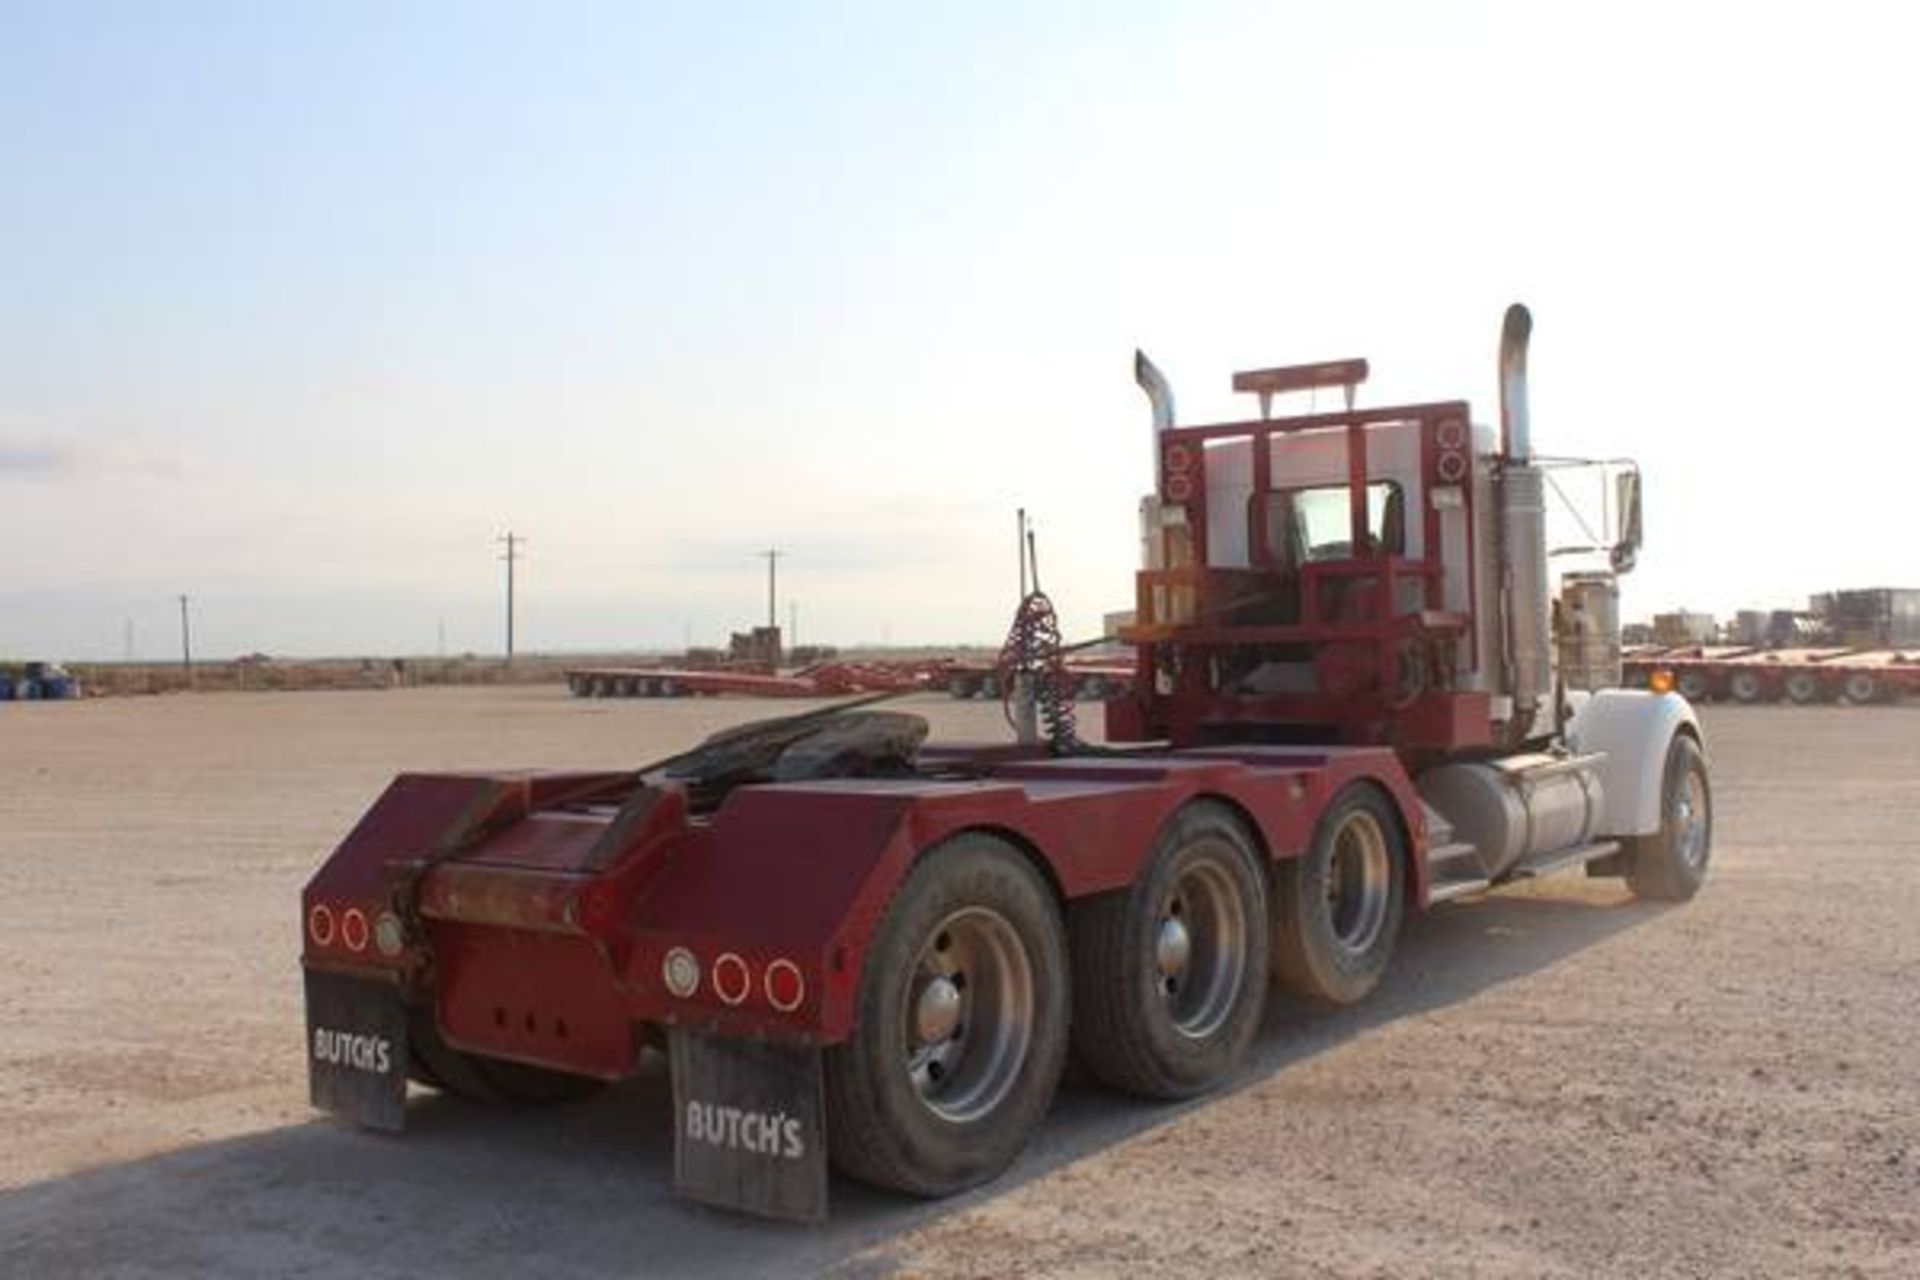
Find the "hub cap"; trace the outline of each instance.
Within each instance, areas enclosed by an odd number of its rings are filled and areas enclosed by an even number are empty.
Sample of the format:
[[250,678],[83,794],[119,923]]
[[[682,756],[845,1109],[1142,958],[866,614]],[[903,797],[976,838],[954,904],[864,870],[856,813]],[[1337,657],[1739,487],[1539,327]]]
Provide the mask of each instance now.
[[910,972],[904,1005],[904,1069],[922,1103],[938,1117],[957,1124],[974,1120],[994,1110],[1017,1080],[1031,1043],[1035,988],[1029,956],[1016,930],[1003,916],[989,908],[971,907],[949,915],[932,930]]

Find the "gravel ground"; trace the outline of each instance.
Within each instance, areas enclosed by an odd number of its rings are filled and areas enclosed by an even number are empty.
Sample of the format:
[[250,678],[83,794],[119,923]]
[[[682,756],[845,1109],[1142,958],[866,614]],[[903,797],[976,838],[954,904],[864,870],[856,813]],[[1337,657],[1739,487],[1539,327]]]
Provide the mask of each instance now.
[[[1709,708],[1718,813],[1714,870],[1700,898],[1679,909],[1634,904],[1614,882],[1563,877],[1444,907],[1409,926],[1390,979],[1362,1008],[1331,1015],[1276,1001],[1250,1066],[1227,1092],[1192,1105],[1154,1108],[1072,1086],[1011,1175],[959,1200],[931,1206],[836,1184],[833,1223],[810,1231],[739,1219],[672,1201],[666,1080],[658,1068],[586,1105],[541,1112],[501,1112],[423,1094],[404,1139],[365,1135],[313,1117],[305,1106],[297,957],[297,889],[391,774],[402,768],[633,765],[769,708],[749,702],[587,702],[535,687],[296,695],[214,695],[0,706],[0,1253],[4,1276],[119,1275],[899,1275],[1920,1275],[1920,709]],[[993,734],[998,709],[928,698],[916,704],[946,737]]]

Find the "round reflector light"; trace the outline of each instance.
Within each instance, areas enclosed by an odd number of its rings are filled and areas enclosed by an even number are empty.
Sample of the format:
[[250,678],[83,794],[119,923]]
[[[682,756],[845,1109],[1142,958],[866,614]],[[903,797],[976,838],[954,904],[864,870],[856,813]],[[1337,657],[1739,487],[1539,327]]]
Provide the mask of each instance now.
[[743,1002],[751,991],[752,983],[750,968],[738,954],[724,953],[715,960],[713,966],[712,981],[715,994],[724,1002],[730,1005],[737,1005]]
[[357,907],[348,909],[342,916],[340,930],[342,942],[353,952],[362,952],[366,949],[369,939],[369,925],[364,913]]
[[316,945],[324,947],[332,943],[335,930],[335,922],[333,913],[330,907],[324,903],[317,903],[309,910],[308,923],[309,936]]
[[673,995],[680,998],[690,997],[698,988],[700,981],[700,966],[692,952],[683,947],[675,947],[667,953],[663,962],[663,977],[667,990]]
[[764,980],[765,990],[769,1003],[780,1012],[790,1012],[799,1007],[805,996],[805,980],[798,966],[789,960],[783,958],[773,961],[767,968]]

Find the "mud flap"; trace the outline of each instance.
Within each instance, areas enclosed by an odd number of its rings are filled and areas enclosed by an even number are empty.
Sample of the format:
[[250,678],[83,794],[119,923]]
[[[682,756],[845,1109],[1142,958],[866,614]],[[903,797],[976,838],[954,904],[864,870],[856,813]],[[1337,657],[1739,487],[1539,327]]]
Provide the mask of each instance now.
[[396,1132],[404,1127],[408,1050],[406,1012],[397,989],[379,982],[308,969],[305,975],[310,1100],[314,1107],[343,1115],[359,1125]]
[[704,1203],[777,1219],[819,1223],[827,1217],[828,1192],[821,1054],[819,1050],[720,1037],[674,1027],[668,1033],[675,1113],[674,1188],[678,1195]]

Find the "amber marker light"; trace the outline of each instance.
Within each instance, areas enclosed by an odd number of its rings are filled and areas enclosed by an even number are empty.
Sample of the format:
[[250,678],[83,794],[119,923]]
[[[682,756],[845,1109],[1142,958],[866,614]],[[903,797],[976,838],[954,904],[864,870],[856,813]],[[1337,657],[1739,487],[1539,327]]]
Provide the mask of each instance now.
[[1653,671],[1648,678],[1648,686],[1651,691],[1657,694],[1666,694],[1674,691],[1676,682],[1672,671],[1664,668]]

